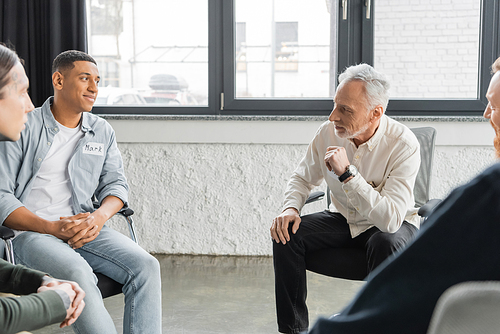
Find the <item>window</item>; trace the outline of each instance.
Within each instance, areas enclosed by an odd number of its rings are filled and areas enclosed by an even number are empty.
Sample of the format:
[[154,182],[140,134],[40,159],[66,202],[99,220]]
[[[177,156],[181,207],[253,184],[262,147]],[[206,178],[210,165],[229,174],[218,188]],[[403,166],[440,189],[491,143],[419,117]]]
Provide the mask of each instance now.
[[235,52],[236,70],[239,72],[246,72],[247,68],[246,49],[246,22],[236,22],[235,39]]
[[396,0],[378,0],[375,8],[374,21],[374,67],[389,76],[392,84],[391,98],[405,98],[436,99],[443,98],[458,99],[465,98],[472,99],[478,96],[480,24],[480,2],[476,0],[464,1],[453,6],[444,5],[443,1],[421,0],[415,4],[411,3],[401,7],[401,2]]
[[490,66],[499,54],[498,43],[498,5],[490,1],[463,0],[456,2],[441,0],[436,1],[422,0],[417,3],[411,1],[405,5],[393,0],[379,0],[373,9],[374,17],[372,23],[374,34],[370,48],[374,50],[370,62],[378,69],[387,73],[392,80],[391,100],[388,109],[388,114],[397,115],[417,114],[424,115],[481,115],[486,104],[485,94],[490,80]]
[[274,46],[275,50],[274,53],[274,66],[276,72],[298,72],[298,58],[299,54],[298,35],[298,22],[275,22],[275,32],[276,36]]
[[101,105],[112,106],[136,106],[130,110],[134,113],[138,105],[142,105],[144,113],[157,112],[159,107],[208,107],[208,0],[177,1],[173,0],[93,0],[86,2],[90,16],[88,31],[88,41],[89,53],[94,56],[98,64],[102,80],[101,88],[105,94],[113,94],[114,98],[100,99]]
[[[272,1],[264,0],[236,0],[234,4],[235,30],[235,50],[245,57],[242,63],[241,58],[236,58],[237,63],[234,69],[234,79],[228,79],[235,82],[235,98],[313,98],[330,96],[329,82],[330,76],[330,35],[335,32],[335,27],[330,26],[330,14],[324,0],[276,0]],[[245,44],[241,46],[243,26],[245,33]],[[232,62],[229,58],[224,62]],[[240,70],[245,67],[245,71]]]
[[[98,62],[104,88],[110,88],[110,96],[122,95],[121,99],[108,98],[94,109],[96,113],[286,115],[329,115],[339,72],[349,65],[366,62],[387,75],[391,81],[391,99],[387,113],[393,115],[479,115],[485,107],[485,94],[490,78],[490,65],[500,53],[498,39],[500,10],[497,2],[484,0],[421,0],[417,2],[395,0],[215,0],[92,0],[87,2],[89,17],[89,51]],[[115,100],[125,104],[117,106]],[[130,94],[135,98],[124,98]]]
[[[332,99],[336,86],[336,60],[337,10],[331,1],[319,0],[235,0],[223,2],[223,20],[225,28],[223,32],[223,94],[224,104],[220,114],[313,114],[320,115],[329,113],[332,107]],[[233,51],[238,45],[238,32],[240,24],[245,24],[246,37],[245,50],[245,71],[240,71],[239,60],[234,66]]]

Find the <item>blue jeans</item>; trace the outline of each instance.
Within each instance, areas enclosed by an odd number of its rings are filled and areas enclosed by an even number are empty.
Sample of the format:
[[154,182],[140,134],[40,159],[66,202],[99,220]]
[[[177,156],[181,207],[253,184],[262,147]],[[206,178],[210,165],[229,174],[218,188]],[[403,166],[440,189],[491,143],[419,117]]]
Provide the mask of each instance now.
[[158,261],[130,239],[116,231],[104,226],[96,239],[77,250],[73,250],[67,243],[53,236],[34,232],[25,232],[17,236],[13,241],[14,252],[17,263],[48,273],[55,278],[76,281],[86,293],[85,300],[86,305],[81,315],[73,325],[74,333],[116,333],[116,329],[112,320],[104,305],[100,292],[97,286],[97,279],[93,271],[99,272],[124,285],[125,305],[123,324],[123,333],[161,333],[161,290],[160,267]]

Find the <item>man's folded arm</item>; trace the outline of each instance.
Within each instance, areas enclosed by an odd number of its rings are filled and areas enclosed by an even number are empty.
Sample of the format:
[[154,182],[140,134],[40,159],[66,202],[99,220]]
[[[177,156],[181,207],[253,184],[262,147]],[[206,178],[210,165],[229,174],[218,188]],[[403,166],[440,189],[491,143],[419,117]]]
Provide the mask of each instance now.
[[100,206],[92,215],[99,216],[96,222],[99,226],[99,230],[101,229],[108,219],[109,219],[121,209],[124,205],[123,201],[119,198],[111,195],[104,198]]
[[296,209],[300,212],[314,186],[319,186],[323,180],[322,167],[324,163],[323,157],[318,154],[316,146],[319,131],[309,145],[305,155],[293,173],[287,185],[285,193],[285,198],[283,204],[282,211],[291,207]]
[[13,229],[24,231],[32,231],[45,234],[50,234],[55,235],[56,232],[53,229],[57,227],[51,222],[46,220],[36,215],[23,206],[20,206],[8,215],[3,222],[3,226],[4,225]]
[[43,278],[46,274],[37,270],[29,269],[21,265],[15,265],[0,259],[0,291],[6,293],[12,293],[18,295],[32,295],[20,297],[4,297],[0,298],[0,333],[16,333],[22,330],[30,330],[42,327],[53,323],[57,323],[64,320],[67,313],[63,302],[59,294],[54,291],[48,291],[41,293],[36,293],[38,288],[41,286]]
[[19,295],[26,295],[32,293],[36,293],[42,282],[43,277],[46,276],[46,273],[28,268],[22,265],[14,265],[0,258],[0,292],[7,293],[11,293]]
[[282,208],[282,211],[284,211],[288,208],[292,208],[296,209],[299,213],[304,205],[313,187],[313,185],[306,181],[299,175],[294,172],[294,173],[288,183],[285,193],[285,197]]
[[15,193],[16,186],[15,182],[21,166],[22,158],[23,160],[21,144],[19,143],[23,141],[22,139],[17,142],[0,142],[0,223],[3,223],[7,217],[15,210],[24,205],[16,198]]
[[111,196],[119,198],[123,203],[123,207],[128,207],[128,193],[129,187],[124,172],[123,161],[116,142],[114,130],[112,131],[107,152],[99,180],[98,186],[95,192],[98,202],[101,204],[106,197]]
[[46,291],[21,297],[4,297],[0,298],[0,332],[6,334],[27,330],[32,330],[46,326],[55,323],[60,323],[66,318],[67,312],[63,302],[58,293],[54,291]]

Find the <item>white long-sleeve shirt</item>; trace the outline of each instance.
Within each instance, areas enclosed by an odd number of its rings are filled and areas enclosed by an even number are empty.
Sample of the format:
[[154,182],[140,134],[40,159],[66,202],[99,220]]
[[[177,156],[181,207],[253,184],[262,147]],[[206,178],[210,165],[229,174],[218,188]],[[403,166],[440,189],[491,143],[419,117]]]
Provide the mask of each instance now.
[[[339,138],[335,133],[333,122],[327,121],[321,125],[309,146],[305,155],[294,172],[287,186],[283,209],[294,207],[300,212],[313,186],[319,186],[324,178],[330,189],[332,202],[330,210],[341,213],[347,220],[353,238],[370,228],[375,226],[384,232],[395,233],[405,220],[419,228],[420,223],[413,194],[413,190],[420,163],[419,143],[414,134],[406,126],[383,115],[376,133],[366,142],[357,147],[352,140]],[[340,146],[345,147],[350,164],[356,166],[359,172],[357,176],[344,184],[338,180],[338,176],[328,170],[324,161],[324,156],[329,146]]]

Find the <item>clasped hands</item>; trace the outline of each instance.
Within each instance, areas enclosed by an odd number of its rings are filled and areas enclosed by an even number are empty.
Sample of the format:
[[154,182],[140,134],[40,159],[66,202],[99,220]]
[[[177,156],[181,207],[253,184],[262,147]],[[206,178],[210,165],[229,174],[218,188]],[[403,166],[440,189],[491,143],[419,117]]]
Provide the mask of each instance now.
[[99,234],[99,232],[103,225],[100,221],[97,211],[92,214],[88,212],[84,213],[80,213],[73,216],[65,217],[60,217],[60,220],[52,222],[53,223],[52,234],[57,237],[65,241],[74,249],[80,248],[87,243],[95,239]]
[[44,280],[42,284],[37,291],[39,293],[44,291],[55,290],[61,290],[65,292],[69,297],[70,301],[70,305],[67,311],[66,317],[60,325],[60,329],[64,327],[69,326],[75,322],[82,312],[85,305],[84,299],[85,293],[76,282],[52,279]]
[[[290,223],[293,223],[292,229],[292,233],[295,234],[299,228],[301,220],[298,210],[292,207],[290,208],[286,208],[281,214],[274,218],[270,231],[272,239],[278,243],[286,244],[287,241],[290,241],[290,237],[288,231],[288,227]],[[342,175],[350,164],[344,147],[334,146],[329,146],[324,157],[324,161],[328,170],[333,172],[338,176]]]

